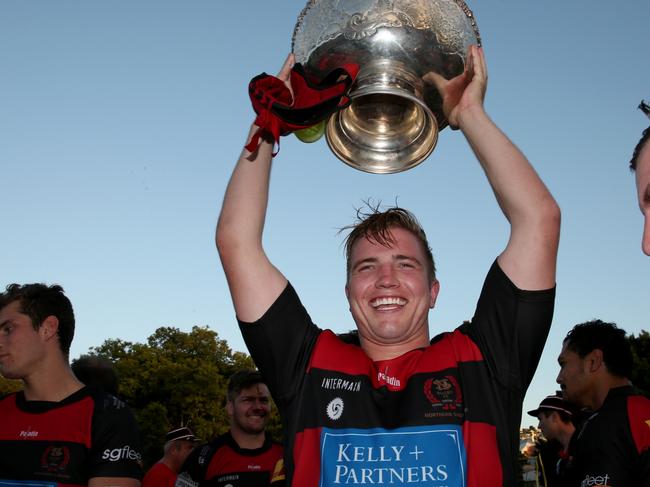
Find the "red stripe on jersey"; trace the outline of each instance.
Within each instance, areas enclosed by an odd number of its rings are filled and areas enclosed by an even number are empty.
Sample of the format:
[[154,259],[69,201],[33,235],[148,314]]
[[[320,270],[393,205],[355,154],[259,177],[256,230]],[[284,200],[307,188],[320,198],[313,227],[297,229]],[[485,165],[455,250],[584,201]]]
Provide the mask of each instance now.
[[252,472],[266,472],[270,481],[271,477],[278,461],[283,457],[282,445],[274,444],[268,450],[256,455],[244,455],[235,451],[227,444],[219,448],[212,458],[206,472],[205,479],[209,480],[222,475]]
[[315,368],[327,370],[332,370],[351,375],[365,375],[369,377],[374,388],[385,386],[390,390],[402,390],[406,385],[407,379],[414,374],[421,373],[429,373],[458,367],[459,362],[483,361],[483,357],[477,345],[467,336],[457,330],[453,332],[443,334],[441,338],[429,347],[413,350],[391,360],[373,362],[360,347],[341,342],[336,335],[328,330],[326,330],[319,335],[308,369]]
[[94,400],[89,396],[71,404],[35,414],[23,411],[16,406],[16,396],[15,394],[0,402],[0,417],[6,417],[11,410],[11,424],[5,425],[0,431],[0,440],[18,441],[64,441],[82,444],[87,448],[91,448],[91,430],[94,407]]
[[502,485],[503,480],[502,476],[503,472],[497,448],[496,427],[485,423],[466,422],[463,425],[463,434],[466,450],[468,475],[467,482],[467,487],[478,487]]
[[302,431],[296,434],[293,452],[293,456],[295,468],[293,476],[292,485],[301,486],[319,485],[320,473],[320,456],[320,450],[319,452],[321,428],[313,428]]
[[629,396],[627,401],[628,415],[631,431],[637,450],[639,454],[650,447],[650,399],[645,397],[636,395],[637,396]]

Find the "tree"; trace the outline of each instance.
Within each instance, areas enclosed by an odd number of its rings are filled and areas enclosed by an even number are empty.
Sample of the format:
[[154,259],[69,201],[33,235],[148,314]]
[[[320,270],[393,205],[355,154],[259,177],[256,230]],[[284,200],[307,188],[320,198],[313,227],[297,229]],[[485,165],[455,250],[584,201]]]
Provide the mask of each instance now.
[[20,380],[14,380],[6,379],[0,375],[0,398],[7,394],[23,389],[23,382]]
[[[119,339],[106,340],[102,345],[91,349],[91,354],[106,358],[112,361],[119,380],[118,393],[132,408],[140,426],[143,445],[145,467],[154,462],[161,456],[165,432],[174,427],[189,426],[195,434],[206,441],[228,429],[229,421],[225,411],[227,380],[236,370],[256,368],[249,355],[239,352],[233,352],[224,340],[220,340],[217,333],[207,328],[194,326],[188,334],[172,327],[163,327],[156,330],[144,344],[127,342]],[[268,431],[277,439],[280,426],[276,413]]]
[[633,368],[631,380],[634,385],[646,396],[650,397],[650,333],[642,329],[637,338],[633,335],[628,336],[633,356]]

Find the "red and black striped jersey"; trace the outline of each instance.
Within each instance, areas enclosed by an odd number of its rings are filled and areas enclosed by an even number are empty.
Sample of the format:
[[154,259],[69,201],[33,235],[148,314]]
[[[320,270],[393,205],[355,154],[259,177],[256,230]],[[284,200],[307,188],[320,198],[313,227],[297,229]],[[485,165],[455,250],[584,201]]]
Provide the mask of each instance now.
[[141,456],[138,429],[134,418],[126,404],[118,398],[100,391],[85,387],[59,402],[26,401],[22,392],[11,394],[0,400],[0,485],[4,486],[61,487],[86,486],[91,477],[118,477],[141,478]]
[[240,448],[229,432],[225,433],[207,444],[197,447],[187,458],[176,481],[176,487],[266,487],[270,486],[279,487],[283,485],[285,479],[283,457],[283,449],[281,445],[267,438],[262,447],[255,449]]
[[577,435],[570,471],[571,476],[577,486],[589,486],[606,485],[611,487],[650,486],[650,399],[641,395],[631,385],[611,389],[600,409],[594,413],[585,421]]
[[437,335],[428,347],[413,350],[392,360],[372,362],[358,345],[346,343],[330,331],[324,331],[314,325],[290,284],[257,323],[239,323],[249,351],[263,374],[284,419],[287,476],[292,486],[301,487],[361,485],[458,486],[515,486],[519,428],[523,398],[537,366],[551,323],[555,290],[525,291],[517,289],[495,262],[488,274],[472,319],[454,331]]

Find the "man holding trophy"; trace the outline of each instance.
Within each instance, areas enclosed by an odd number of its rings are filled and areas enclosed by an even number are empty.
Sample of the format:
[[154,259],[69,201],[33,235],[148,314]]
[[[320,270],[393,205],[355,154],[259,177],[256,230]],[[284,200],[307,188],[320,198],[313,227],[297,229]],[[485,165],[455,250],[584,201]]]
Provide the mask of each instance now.
[[[510,241],[489,269],[472,321],[429,340],[428,313],[434,307],[439,289],[432,254],[425,235],[414,216],[403,208],[371,209],[351,229],[346,242],[348,272],[345,291],[358,331],[358,343],[353,343],[315,325],[303,307],[294,288],[266,256],[262,243],[273,148],[272,137],[261,137],[254,153],[244,149],[228,184],[215,237],[241,329],[250,352],[266,381],[282,415],[285,432],[285,461],[288,485],[304,487],[355,484],[453,486],[515,486],[518,431],[524,394],[536,369],[551,322],[554,302],[555,269],[560,227],[560,208],[525,157],[490,119],[482,107],[488,78],[482,48],[472,45],[467,50],[463,73],[450,79],[431,72],[425,77],[440,93],[442,110],[450,126],[463,132],[481,165],[510,227]],[[287,83],[291,77],[294,58],[290,54],[277,78]],[[253,125],[248,140],[260,135],[260,127]]]

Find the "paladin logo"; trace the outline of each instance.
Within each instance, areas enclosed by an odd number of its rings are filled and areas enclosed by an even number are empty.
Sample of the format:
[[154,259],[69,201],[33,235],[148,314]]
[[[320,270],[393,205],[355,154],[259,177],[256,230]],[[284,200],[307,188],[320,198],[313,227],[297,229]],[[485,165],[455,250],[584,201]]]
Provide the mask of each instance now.
[[378,383],[379,382],[385,382],[385,383],[398,388],[401,386],[401,382],[398,378],[387,375],[389,371],[387,366],[384,372],[378,371],[377,376]]
[[34,438],[38,437],[39,433],[40,432],[31,430],[31,427],[28,427],[27,430],[24,430],[19,433],[19,437],[23,439]]
[[344,406],[343,400],[337,397],[328,404],[326,409],[327,415],[331,420],[338,420],[341,416],[343,412]]

